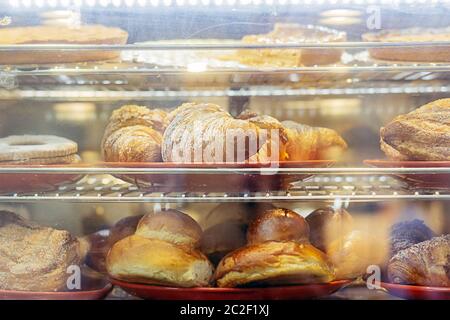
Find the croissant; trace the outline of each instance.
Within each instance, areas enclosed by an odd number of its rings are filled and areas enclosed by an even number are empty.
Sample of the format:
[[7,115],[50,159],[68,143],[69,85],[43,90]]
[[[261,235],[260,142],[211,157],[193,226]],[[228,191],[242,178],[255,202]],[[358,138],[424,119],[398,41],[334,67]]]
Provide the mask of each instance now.
[[166,129],[163,137],[162,150],[162,157],[164,161],[169,162],[242,162],[257,154],[262,145],[267,142],[267,137],[261,136],[259,127],[249,121],[233,118],[229,113],[225,111],[218,105],[206,103],[185,103],[170,113],[168,117],[170,123]]
[[318,127],[313,127],[305,125],[292,121],[285,121],[281,122],[271,116],[263,115],[253,112],[245,111],[239,115],[239,119],[247,119],[251,122],[264,129],[279,129],[279,137],[268,137],[271,144],[278,142],[279,156],[280,161],[287,161],[322,160],[338,158],[341,153],[347,148],[347,144],[337,132],[331,129]]
[[384,127],[380,128],[380,142],[382,151],[392,160],[450,160],[450,99],[440,99],[425,105],[407,114],[397,116],[394,120]]
[[414,245],[397,253],[389,262],[388,269],[388,276],[391,283],[429,286],[450,287],[450,234],[445,236],[435,237],[431,239]]
[[158,109],[149,110],[148,108],[134,105],[126,105],[114,111],[106,128],[101,144],[102,154],[105,161],[116,162],[157,162],[162,160],[161,155],[161,151],[162,135],[168,123],[166,112]]

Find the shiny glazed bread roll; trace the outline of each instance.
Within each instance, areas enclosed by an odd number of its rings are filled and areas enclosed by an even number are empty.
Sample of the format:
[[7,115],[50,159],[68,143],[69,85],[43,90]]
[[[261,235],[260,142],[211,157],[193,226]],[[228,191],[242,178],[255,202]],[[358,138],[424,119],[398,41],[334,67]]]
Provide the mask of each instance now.
[[156,162],[161,161],[161,151],[162,135],[168,123],[166,119],[166,113],[158,109],[151,110],[145,107],[133,105],[126,105],[114,111],[106,128],[102,141],[101,147],[104,160],[110,162]]
[[213,269],[211,264],[205,256],[200,252],[190,247],[177,245],[170,242],[164,241],[157,239],[149,239],[136,235],[132,235],[121,240],[114,245],[110,251],[107,258],[107,265],[108,273],[114,278],[125,281],[177,287],[189,287],[208,286],[211,277]]
[[328,261],[325,254],[311,245],[292,241],[279,242],[275,241],[269,241],[247,246],[237,250],[228,255],[219,263],[214,276],[215,281],[219,287],[229,287],[271,285],[300,284],[313,283],[326,283],[334,280],[334,272],[333,267]]
[[280,208],[266,210],[263,214],[262,214],[255,218],[249,226],[247,234],[247,238],[248,244],[254,244],[272,240],[279,241],[291,241],[308,242],[309,234],[309,228],[307,223],[304,218],[292,210]]
[[159,212],[145,215],[140,221],[137,227],[135,234],[146,238],[157,239],[179,245],[183,245],[195,247],[198,245],[202,235],[202,230],[196,221],[189,216],[177,210],[166,210]]

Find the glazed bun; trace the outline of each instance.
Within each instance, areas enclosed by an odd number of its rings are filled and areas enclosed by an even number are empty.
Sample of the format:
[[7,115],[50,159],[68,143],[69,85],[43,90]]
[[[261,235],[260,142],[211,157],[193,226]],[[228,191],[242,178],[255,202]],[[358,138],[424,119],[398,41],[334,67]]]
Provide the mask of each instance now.
[[199,242],[202,236],[202,230],[196,221],[189,216],[177,210],[166,210],[159,212],[145,215],[140,221],[136,230],[135,235],[151,239],[157,239],[169,242],[173,244],[195,247],[199,245]]
[[222,258],[228,253],[241,247],[246,244],[246,234],[247,226],[237,221],[227,221],[213,226],[204,231],[200,247],[201,251],[206,254],[213,264],[217,265]]
[[107,265],[108,273],[114,278],[125,281],[169,286],[184,287],[208,286],[213,271],[213,267],[206,257],[199,251],[189,247],[177,245],[171,242],[154,239],[149,239],[136,235],[132,235],[121,240],[114,245],[110,251],[107,258]]
[[351,215],[344,209],[335,210],[330,207],[315,210],[306,217],[306,220],[310,229],[310,242],[317,248],[325,252],[327,251],[327,246],[334,240],[346,234],[352,230],[353,226],[353,220]]
[[216,270],[214,278],[219,287],[261,286],[268,285],[276,285],[318,283],[326,283],[334,280],[334,270],[332,265],[328,261],[324,253],[323,253],[309,244],[305,244],[292,241],[279,242],[275,241],[265,242],[247,246],[237,250],[225,257],[219,264]]
[[275,209],[269,209],[252,221],[248,228],[247,237],[248,244],[255,244],[267,241],[289,241],[308,242],[309,234],[309,228],[307,223],[304,218],[295,212],[288,209],[279,208]]

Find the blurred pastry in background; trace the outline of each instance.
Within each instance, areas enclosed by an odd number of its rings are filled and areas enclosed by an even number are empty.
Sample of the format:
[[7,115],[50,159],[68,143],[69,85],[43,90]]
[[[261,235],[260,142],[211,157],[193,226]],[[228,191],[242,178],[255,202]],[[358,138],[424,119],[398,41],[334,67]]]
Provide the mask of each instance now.
[[155,109],[151,110],[142,106],[130,105],[126,105],[114,111],[105,130],[101,145],[103,159],[108,162],[158,162],[162,160],[161,155],[161,150],[162,136],[168,123],[166,119],[167,115],[163,110]]
[[381,268],[385,265],[388,257],[388,242],[381,238],[381,239],[368,232],[364,232],[360,230],[354,230],[350,232],[342,235],[331,242],[327,247],[327,255],[335,267],[336,277],[338,279],[354,279],[367,273],[367,268],[372,265],[378,266]]
[[310,243],[322,251],[327,252],[327,248],[334,240],[343,236],[350,232],[353,228],[353,217],[344,209],[338,209],[336,210],[330,207],[316,209],[305,217],[310,229]]
[[435,236],[434,233],[422,220],[414,219],[415,220],[401,222],[394,224],[391,229],[390,236],[390,255],[391,257],[395,255],[400,251],[408,248],[416,244],[430,239]]
[[109,230],[102,230],[84,237],[83,237],[89,244],[89,250],[86,257],[86,264],[93,269],[102,273],[106,273],[106,257],[111,247],[118,241],[135,233],[137,226],[143,215],[137,215],[133,216],[129,216],[121,219]]
[[[415,46],[392,46],[390,47],[374,47],[368,49],[369,53],[372,58],[383,60],[394,61],[423,62],[446,62],[450,61],[450,50],[449,46],[425,46],[421,47]],[[450,37],[450,27],[445,28],[411,28],[395,30],[385,30],[375,33],[367,33],[362,35],[363,41],[376,42],[418,42],[449,41]]]
[[390,282],[397,284],[403,284],[429,286],[442,287],[450,287],[450,234],[445,236],[435,237],[429,240],[418,243],[398,252],[389,262],[388,269],[388,275]]
[[[64,26],[51,26],[43,25],[41,26],[9,27],[0,29],[0,45],[41,44],[67,44],[71,45],[75,44],[96,45],[122,45],[126,44],[128,37],[128,33],[122,29],[97,25],[81,25],[72,27]],[[0,56],[0,64],[50,64],[93,61],[114,59],[119,57],[120,52],[108,50],[69,50],[47,51],[29,50],[27,51],[21,51],[3,52]]]
[[44,292],[63,291],[67,289],[67,279],[73,274],[67,272],[69,266],[81,266],[82,254],[79,241],[68,232],[38,225],[25,220],[14,213],[6,211],[0,211],[0,218],[0,260],[0,289],[5,290],[34,291]]
[[438,161],[450,161],[450,99],[441,99],[429,103],[407,114],[397,116],[388,124],[380,129],[380,139],[381,149],[389,159],[402,161],[411,160]]
[[214,225],[204,231],[200,246],[200,250],[207,255],[210,261],[216,266],[224,256],[233,251],[245,245],[246,241],[247,224],[234,220],[229,220],[224,222]]
[[3,138],[0,138],[0,164],[7,165],[15,165],[19,164],[24,165],[39,165],[62,164],[72,164],[80,162],[80,157],[77,155],[78,147],[77,143],[68,139],[56,136],[48,135],[14,135]]
[[[245,65],[254,66],[282,67],[291,68],[304,66],[325,65],[340,62],[342,53],[342,49],[308,49],[291,48],[287,49],[243,49],[237,50],[237,53],[222,57],[222,59],[229,60],[235,60]],[[272,31],[266,34],[250,35],[242,37],[242,43],[252,45],[278,45],[282,44],[286,45],[290,44],[295,45],[301,43],[312,43],[341,42],[346,41],[346,33],[323,27],[308,25],[305,26],[291,23],[276,23]]]
[[334,280],[334,269],[324,253],[307,243],[308,227],[304,219],[295,213],[284,209],[266,210],[250,224],[247,234],[248,244],[230,253],[221,260],[217,267],[214,278],[219,287],[263,286],[268,285],[280,285],[314,283],[326,283]]
[[110,276],[119,280],[149,284],[182,287],[191,287],[208,286],[214,268],[207,258],[197,249],[201,236],[201,227],[191,218],[180,211],[170,210],[166,215],[164,210],[159,213],[145,215],[139,223],[135,234],[124,238],[113,245],[107,256],[107,269]]

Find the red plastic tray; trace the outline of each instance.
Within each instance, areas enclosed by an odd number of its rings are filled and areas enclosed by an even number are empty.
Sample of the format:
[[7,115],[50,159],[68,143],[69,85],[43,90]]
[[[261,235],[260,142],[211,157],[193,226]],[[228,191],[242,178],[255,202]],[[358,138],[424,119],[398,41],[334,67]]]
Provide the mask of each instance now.
[[341,280],[335,281],[325,284],[314,284],[256,288],[179,288],[149,285],[126,282],[114,279],[111,279],[112,283],[120,287],[127,292],[138,297],[151,300],[289,300],[318,298],[332,294],[347,284],[351,282],[350,280]]
[[[222,173],[213,175],[204,173],[188,174],[134,174],[114,175],[125,181],[135,184],[143,189],[159,191],[181,191],[200,192],[205,191],[209,192],[220,191],[240,192],[247,191],[287,190],[293,182],[305,180],[314,174],[304,173],[294,173],[284,172],[276,173],[277,168],[315,168],[330,167],[336,162],[332,160],[314,160],[310,161],[291,161],[279,162],[272,173],[262,174],[258,172],[242,174],[238,172]],[[164,169],[175,168],[180,169],[184,168],[191,169],[237,169],[260,168],[271,168],[270,164],[247,163],[229,164],[231,163],[217,164],[200,164],[196,163],[188,164],[162,163],[128,163],[106,162],[99,165],[111,168],[142,168],[155,169],[159,168]]]
[[[85,176],[82,174],[73,174],[53,173],[49,174],[37,173],[2,173],[0,176],[0,193],[19,193],[42,192],[49,191],[57,189],[60,185],[77,182]],[[79,167],[85,167],[86,165],[75,164],[73,165],[20,165],[22,166],[14,165],[2,165],[0,168],[56,168]]]
[[[405,182],[409,186],[413,188],[423,188],[442,189],[446,189],[450,187],[450,173],[422,173],[420,174],[393,174],[394,177]],[[380,160],[365,160],[364,163],[371,166],[382,168],[450,168],[450,161],[402,161]]]
[[405,299],[422,300],[450,300],[450,287],[430,287],[424,286],[406,285],[387,283],[381,283],[381,286],[387,290],[391,294]]

